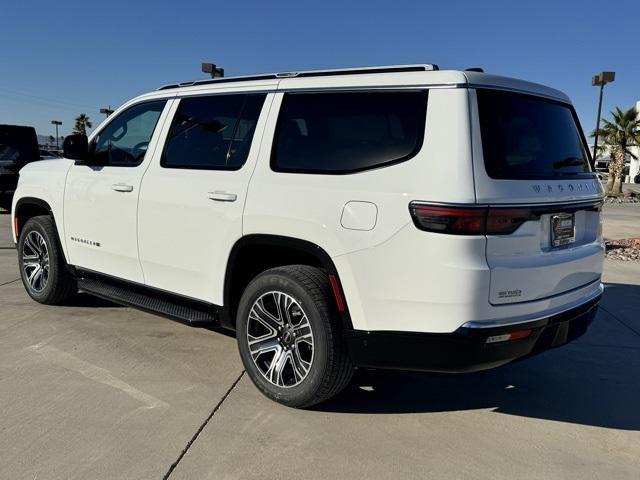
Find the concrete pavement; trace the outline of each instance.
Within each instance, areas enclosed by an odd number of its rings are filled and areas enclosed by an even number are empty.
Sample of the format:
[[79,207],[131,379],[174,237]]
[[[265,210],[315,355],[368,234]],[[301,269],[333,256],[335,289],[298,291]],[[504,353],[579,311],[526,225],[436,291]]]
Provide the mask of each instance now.
[[606,240],[615,240],[623,238],[636,237],[640,237],[640,204],[605,204],[603,207],[604,218],[603,229],[603,234]]
[[[636,479],[640,470],[640,275],[640,265],[608,260],[605,267],[606,292],[600,313],[588,334],[570,345],[490,372],[453,376],[429,374],[361,372],[343,395],[310,411],[291,410],[264,399],[243,374],[234,339],[212,331],[188,327],[168,320],[83,296],[73,306],[44,307],[28,299],[18,279],[14,250],[0,250],[0,478],[22,479],[115,478],[185,479],[394,478],[455,478],[492,479],[577,478]],[[0,243],[4,246],[9,216],[0,214]]]
[[[602,478],[637,478],[640,471],[640,412],[637,407],[640,394],[640,286],[627,283],[629,271],[618,273],[618,263],[607,263],[607,290],[602,310],[588,334],[572,344],[528,360],[488,372],[456,376],[422,374],[370,373],[360,375],[344,395],[312,411],[292,411],[263,399],[245,376],[204,430],[173,474],[176,479],[203,478],[416,478],[530,479],[547,478],[579,479]],[[640,268],[634,267],[636,284],[639,280]]]

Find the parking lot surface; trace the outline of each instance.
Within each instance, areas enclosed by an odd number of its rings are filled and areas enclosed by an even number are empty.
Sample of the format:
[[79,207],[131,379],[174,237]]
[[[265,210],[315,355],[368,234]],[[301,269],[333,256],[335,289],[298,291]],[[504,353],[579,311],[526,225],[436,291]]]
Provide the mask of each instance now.
[[[491,371],[461,375],[360,372],[345,393],[311,410],[292,410],[263,398],[244,374],[233,338],[216,331],[188,326],[82,295],[73,305],[47,308],[30,300],[20,284],[15,252],[9,233],[9,215],[0,212],[0,478],[15,479],[139,479],[239,479],[414,478],[533,479],[542,478],[585,479],[638,479],[640,465],[640,264],[611,261],[605,263],[606,291],[599,314],[588,334],[568,346]],[[628,236],[627,228],[640,237],[640,207],[606,206],[605,236]]]
[[604,206],[604,214],[605,221],[603,224],[603,234],[606,240],[613,240],[632,237],[640,237],[640,204],[608,204]]

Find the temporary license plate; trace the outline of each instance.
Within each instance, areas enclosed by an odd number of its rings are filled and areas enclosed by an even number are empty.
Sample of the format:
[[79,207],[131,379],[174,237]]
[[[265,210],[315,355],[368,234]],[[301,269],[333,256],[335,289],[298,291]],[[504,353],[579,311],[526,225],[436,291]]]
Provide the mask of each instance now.
[[575,218],[574,214],[559,214],[551,216],[551,225],[552,245],[555,247],[570,244],[575,242]]

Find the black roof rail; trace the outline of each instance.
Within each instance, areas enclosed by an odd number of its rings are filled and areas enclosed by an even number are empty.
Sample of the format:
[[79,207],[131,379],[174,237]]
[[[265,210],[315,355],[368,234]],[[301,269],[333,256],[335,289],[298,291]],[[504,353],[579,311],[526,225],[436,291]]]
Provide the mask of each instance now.
[[295,72],[285,72],[232,77],[225,77],[178,83],[161,86],[158,90],[164,90],[189,86],[213,84],[234,82],[260,80],[272,80],[286,78],[315,77],[345,75],[406,72],[429,71],[439,70],[438,66],[434,64],[423,64],[419,65],[405,65],[351,68],[324,70],[318,70]]

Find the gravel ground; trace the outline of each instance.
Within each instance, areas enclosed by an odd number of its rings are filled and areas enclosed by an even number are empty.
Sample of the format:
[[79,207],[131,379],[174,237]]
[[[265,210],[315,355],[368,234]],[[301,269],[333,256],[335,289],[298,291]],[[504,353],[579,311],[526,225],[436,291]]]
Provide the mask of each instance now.
[[606,258],[628,261],[640,261],[640,237],[638,238],[631,238],[618,240],[606,241]]
[[612,197],[605,197],[604,202],[610,204],[636,203],[640,203],[640,197],[633,195],[622,195],[624,196]]

